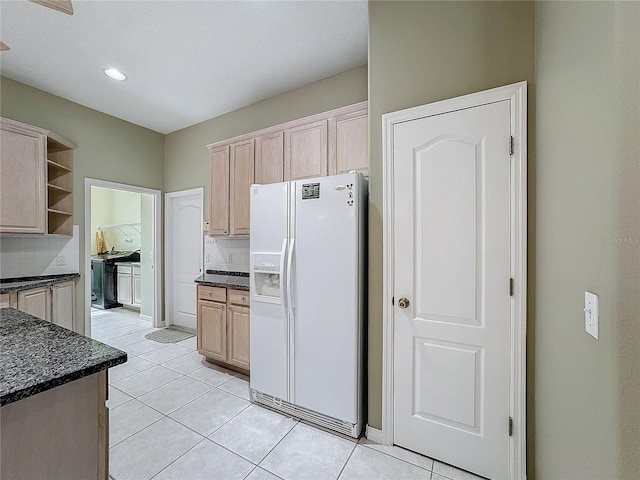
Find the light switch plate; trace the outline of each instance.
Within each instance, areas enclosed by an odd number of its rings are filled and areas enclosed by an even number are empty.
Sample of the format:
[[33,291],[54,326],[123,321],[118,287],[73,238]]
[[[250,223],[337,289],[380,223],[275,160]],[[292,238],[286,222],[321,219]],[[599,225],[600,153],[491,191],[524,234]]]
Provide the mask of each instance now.
[[596,339],[598,339],[599,321],[599,311],[598,296],[592,292],[585,291],[584,313],[585,317],[585,330]]

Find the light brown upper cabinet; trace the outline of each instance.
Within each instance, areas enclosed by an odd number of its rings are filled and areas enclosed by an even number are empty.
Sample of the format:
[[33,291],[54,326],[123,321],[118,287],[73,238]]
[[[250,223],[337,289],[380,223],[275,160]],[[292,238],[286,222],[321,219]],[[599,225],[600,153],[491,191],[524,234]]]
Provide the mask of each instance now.
[[250,230],[250,188],[252,183],[254,183],[254,141],[252,139],[247,141],[236,143],[231,146],[230,169],[230,235],[248,235]]
[[210,151],[210,172],[211,176],[210,191],[210,224],[209,231],[211,235],[229,235],[229,156],[230,148],[228,144],[224,146],[215,148]]
[[284,177],[285,181],[315,177],[326,176],[328,172],[327,137],[328,124],[327,120],[321,120],[284,130]]
[[46,173],[45,169],[46,155],[46,135],[24,127],[16,122],[6,122],[3,118],[1,136],[0,171],[0,233],[13,233],[44,234],[46,230]]
[[50,131],[2,118],[1,122],[0,185],[0,233],[25,234],[50,234],[71,236],[73,229],[72,217],[73,213],[73,173],[72,168],[74,144]]
[[255,164],[255,183],[260,184],[266,184],[282,182],[284,180],[283,169],[284,156],[283,145],[284,131],[277,132],[261,136],[256,139]]
[[250,187],[252,183],[265,184],[345,173],[356,170],[368,175],[368,111],[367,102],[352,105],[245,134],[208,145],[211,169],[210,198],[210,225],[209,234],[213,236],[238,236],[250,234]]
[[329,175],[343,174],[355,170],[367,175],[369,162],[368,149],[368,115],[366,110],[335,116],[329,120]]

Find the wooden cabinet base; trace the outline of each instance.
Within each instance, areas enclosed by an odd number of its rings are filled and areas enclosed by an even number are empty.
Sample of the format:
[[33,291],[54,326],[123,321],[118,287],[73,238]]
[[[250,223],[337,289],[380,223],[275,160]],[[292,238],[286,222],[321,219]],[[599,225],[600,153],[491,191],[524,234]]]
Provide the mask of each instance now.
[[206,356],[206,354],[202,354],[205,355],[205,360],[210,363],[214,365],[222,367],[228,370],[236,372],[242,374],[246,376],[250,376],[250,370],[246,369],[230,364],[226,362],[222,362],[220,361]]
[[103,371],[1,407],[1,444],[0,479],[58,479],[77,480],[95,479],[106,480],[108,476],[108,410],[105,404],[107,396],[107,371]]

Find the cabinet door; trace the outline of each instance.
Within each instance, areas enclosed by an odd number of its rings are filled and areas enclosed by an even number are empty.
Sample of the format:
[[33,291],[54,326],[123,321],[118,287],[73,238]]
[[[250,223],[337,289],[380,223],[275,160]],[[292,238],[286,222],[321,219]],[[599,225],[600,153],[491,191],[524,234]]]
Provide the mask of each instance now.
[[284,177],[285,181],[315,177],[326,176],[328,171],[327,138],[327,121],[323,120],[285,130],[284,135]]
[[138,306],[140,306],[141,302],[140,291],[141,293],[141,278],[139,275],[135,275],[131,278],[133,279],[132,288],[132,304]]
[[18,310],[32,315],[45,320],[50,321],[51,317],[51,293],[49,287],[42,287],[18,292]]
[[124,304],[131,304],[132,302],[131,289],[132,291],[131,280],[131,274],[127,273],[117,273],[117,302]]
[[75,306],[74,297],[75,287],[74,282],[63,282],[65,283],[55,284],[52,287],[52,310],[51,321],[55,324],[66,328],[70,330],[74,330],[74,316]]
[[248,235],[250,231],[250,187],[254,180],[254,144],[253,139],[248,141],[236,143],[231,146],[230,159],[230,231],[230,235]]
[[368,153],[368,116],[366,111],[364,112],[356,112],[335,117],[329,120],[329,129],[330,135],[329,140],[330,150],[329,173],[331,175],[342,174],[354,170],[362,172],[364,175],[368,175],[369,158]]
[[197,342],[198,352],[209,358],[225,362],[227,355],[226,347],[227,343],[226,323],[226,305],[219,303],[202,300],[198,300],[197,328]]
[[232,305],[228,307],[228,356],[227,363],[244,368],[248,370],[250,366],[250,323],[249,308]]
[[229,235],[229,153],[230,149],[228,145],[211,150],[210,155],[210,172],[211,176],[210,191],[210,229],[209,231],[211,235]]
[[284,154],[283,148],[284,132],[277,132],[277,133],[265,135],[256,139],[255,166],[255,183],[260,184],[266,184],[282,182],[284,178],[283,170]]
[[14,129],[3,124],[1,133],[0,174],[0,233],[45,233],[46,221],[46,188],[45,173],[46,137],[42,134]]

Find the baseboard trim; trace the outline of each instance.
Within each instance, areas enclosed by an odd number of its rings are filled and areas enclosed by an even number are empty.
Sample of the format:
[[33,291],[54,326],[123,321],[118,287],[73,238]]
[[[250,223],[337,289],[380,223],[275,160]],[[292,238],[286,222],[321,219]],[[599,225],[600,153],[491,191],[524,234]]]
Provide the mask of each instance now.
[[374,428],[367,424],[365,430],[365,435],[367,439],[373,442],[380,444],[382,443],[382,431],[379,429]]
[[153,322],[153,317],[149,315],[141,314],[140,313],[139,318],[146,321]]

